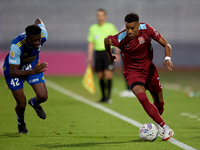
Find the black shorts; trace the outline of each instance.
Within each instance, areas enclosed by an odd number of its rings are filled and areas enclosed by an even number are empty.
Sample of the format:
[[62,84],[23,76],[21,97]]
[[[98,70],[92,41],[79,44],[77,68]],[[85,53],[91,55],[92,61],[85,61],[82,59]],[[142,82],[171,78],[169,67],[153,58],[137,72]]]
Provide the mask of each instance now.
[[95,56],[95,72],[98,72],[103,71],[108,69],[109,70],[113,71],[114,68],[113,63],[114,62],[110,62],[108,57],[107,54],[106,50],[102,51],[95,51],[94,58]]

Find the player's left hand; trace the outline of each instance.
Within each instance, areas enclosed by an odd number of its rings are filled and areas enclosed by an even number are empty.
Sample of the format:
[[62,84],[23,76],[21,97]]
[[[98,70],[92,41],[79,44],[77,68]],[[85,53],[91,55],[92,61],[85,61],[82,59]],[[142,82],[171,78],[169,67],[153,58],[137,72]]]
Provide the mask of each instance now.
[[162,64],[168,68],[168,70],[172,71],[173,69],[173,62],[172,64],[171,60],[164,60],[166,61]]
[[43,72],[47,70],[46,68],[48,67],[48,63],[44,62],[40,64],[39,61],[38,62],[34,69],[31,69],[35,72],[33,73],[36,74]]

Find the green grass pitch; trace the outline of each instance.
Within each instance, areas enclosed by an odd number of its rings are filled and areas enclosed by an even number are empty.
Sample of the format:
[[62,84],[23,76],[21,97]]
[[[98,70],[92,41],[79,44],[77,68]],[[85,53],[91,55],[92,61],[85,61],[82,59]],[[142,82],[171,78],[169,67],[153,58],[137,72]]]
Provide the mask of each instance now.
[[[146,149],[151,150],[182,150],[179,146],[175,145],[168,141],[162,141],[159,136],[154,142],[143,142],[138,136],[139,128],[129,123],[73,98],[57,91],[51,87],[47,86],[49,96],[48,100],[44,103],[42,105],[48,117],[44,120],[41,120],[36,114],[34,110],[27,104],[25,115],[25,121],[30,134],[26,135],[18,134],[16,116],[14,110],[16,103],[9,90],[4,87],[4,78],[0,76],[0,149],[5,150],[27,150],[37,150],[41,149],[62,150],[67,149],[82,150],[104,150],[142,150]],[[191,90],[195,92],[199,92],[200,72],[188,71],[175,71],[171,72],[165,71],[159,71],[161,84],[162,84],[165,103],[165,110],[162,116],[166,123],[174,130],[175,134],[173,138],[189,146],[194,149],[200,149],[200,97],[186,97],[186,91]],[[125,89],[125,83],[121,73],[114,73],[112,97],[113,104],[100,104],[103,106],[130,118],[142,124],[150,122],[154,123],[145,112],[136,98],[120,98],[119,93]],[[93,102],[97,102],[100,97],[99,87],[96,75],[94,75],[97,91],[93,96],[83,88],[80,76],[73,77],[69,76],[63,77],[54,77],[46,76],[47,83],[50,81],[87,99]],[[25,89],[24,89],[27,99],[36,96],[29,85],[25,82]],[[152,101],[149,93],[147,92],[150,101]]]

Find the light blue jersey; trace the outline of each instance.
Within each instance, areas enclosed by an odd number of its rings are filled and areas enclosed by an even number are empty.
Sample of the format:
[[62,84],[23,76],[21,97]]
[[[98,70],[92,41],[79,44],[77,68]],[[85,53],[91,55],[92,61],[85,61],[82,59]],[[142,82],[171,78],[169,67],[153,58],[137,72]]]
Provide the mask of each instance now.
[[[26,39],[26,33],[24,32],[19,35],[14,39],[13,40],[10,47],[10,51],[6,57],[3,66],[4,76],[7,82],[8,87],[12,90],[16,90],[20,88],[22,87],[20,85],[17,89],[16,87],[17,83],[19,83],[20,80],[24,80],[19,78],[16,78],[12,79],[12,78],[10,75],[10,71],[9,64],[18,65],[20,65],[19,69],[24,71],[33,69],[38,62],[39,58],[39,53],[41,49],[43,44],[47,39],[47,32],[44,24],[38,24],[38,26],[42,29],[41,34],[41,41],[40,45],[38,49],[35,49],[28,47],[25,41]],[[39,78],[38,79],[35,74],[34,76],[33,74],[34,78],[31,78],[32,75],[25,79],[27,80],[30,85],[35,84],[39,82],[41,82]],[[40,78],[43,78],[43,73],[41,73],[40,76]],[[16,80],[16,83],[13,82]],[[11,83],[12,81],[12,85]]]

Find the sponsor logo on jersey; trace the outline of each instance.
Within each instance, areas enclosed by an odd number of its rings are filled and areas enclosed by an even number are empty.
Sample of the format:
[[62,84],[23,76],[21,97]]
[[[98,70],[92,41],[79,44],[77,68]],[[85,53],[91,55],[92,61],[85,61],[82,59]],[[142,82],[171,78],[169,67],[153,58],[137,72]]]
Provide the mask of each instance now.
[[[41,38],[45,37],[43,33],[41,33]],[[43,27],[43,29],[44,29],[44,28]]]
[[138,40],[139,40],[139,44],[141,44],[145,43],[145,39],[143,37],[139,37]]
[[155,36],[158,36],[159,32],[158,34],[158,30],[157,32],[154,28]]
[[16,63],[16,61],[15,60],[11,60],[10,58],[9,62]]
[[29,83],[33,83],[39,81],[39,79],[37,78],[35,79],[29,80]]

